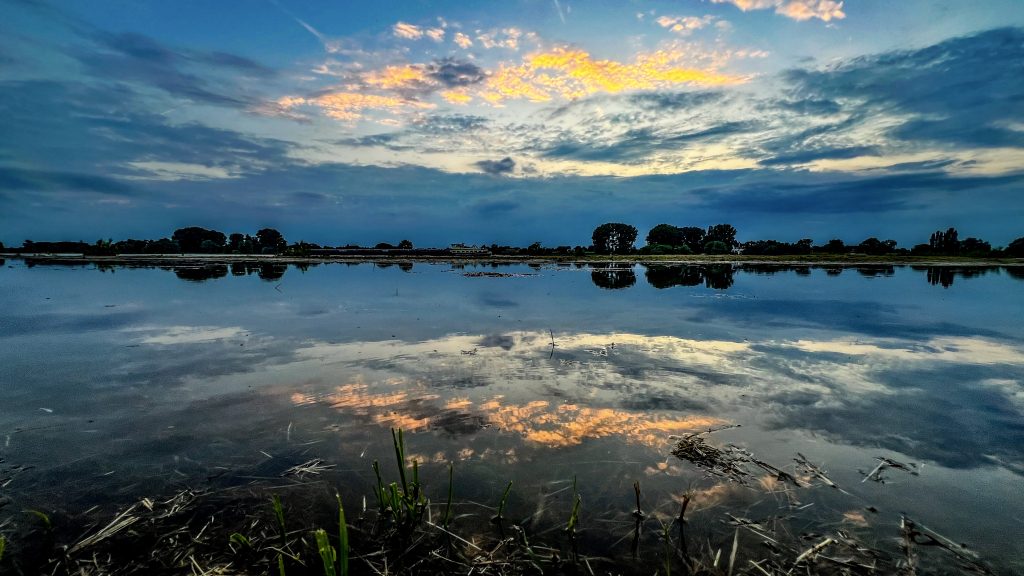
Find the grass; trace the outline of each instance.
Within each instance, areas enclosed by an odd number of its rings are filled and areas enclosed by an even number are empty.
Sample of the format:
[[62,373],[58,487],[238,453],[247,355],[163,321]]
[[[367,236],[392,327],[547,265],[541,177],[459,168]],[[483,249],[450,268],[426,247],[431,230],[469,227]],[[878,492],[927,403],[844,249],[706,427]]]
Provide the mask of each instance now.
[[513,485],[513,481],[510,480],[507,485],[502,495],[497,508],[497,513],[491,519],[492,522],[499,524],[504,520],[504,512],[509,494]]
[[[20,566],[14,574],[94,575],[114,573],[191,573],[207,575],[237,573],[313,576],[456,574],[523,576],[530,574],[635,574],[671,576],[671,572],[717,576],[749,574],[896,574],[910,565],[923,574],[931,567],[947,564],[973,574],[993,574],[987,566],[963,546],[903,516],[900,520],[902,540],[897,554],[877,549],[837,523],[812,537],[801,537],[779,517],[755,519],[733,516],[707,507],[694,511],[707,525],[689,536],[696,545],[688,549],[683,528],[688,504],[701,498],[692,490],[685,493],[677,517],[674,502],[645,502],[648,512],[642,512],[639,481],[621,493],[621,516],[636,524],[636,545],[640,543],[640,526],[653,521],[660,527],[642,541],[652,554],[632,556],[604,540],[611,524],[580,531],[583,496],[576,476],[572,481],[569,514],[562,527],[570,548],[563,559],[560,545],[544,538],[559,527],[544,528],[527,520],[507,526],[511,531],[484,529],[489,523],[478,513],[454,514],[455,507],[488,508],[468,501],[457,501],[454,465],[448,464],[447,501],[434,507],[438,525],[423,516],[431,507],[417,462],[408,462],[403,431],[392,430],[393,448],[398,466],[396,480],[385,483],[379,462],[373,463],[379,507],[349,520],[339,492],[310,499],[309,495],[325,488],[322,480],[258,490],[251,485],[202,494],[187,491],[165,501],[146,499],[117,513],[112,521],[99,520],[88,530],[75,529],[75,540],[43,550],[39,541],[30,558],[21,550],[8,550],[7,537],[0,537],[0,558],[6,566]],[[505,519],[513,483],[509,481],[501,494],[495,518]],[[679,541],[674,541],[672,525],[679,522]],[[23,554],[15,565],[11,552]],[[285,500],[291,516],[286,524]],[[828,482],[818,484],[831,492]]]
[[379,462],[374,459],[373,468],[377,481],[374,491],[381,515],[389,516],[394,526],[401,532],[407,534],[414,530],[422,519],[428,503],[423,493],[419,475],[419,466],[416,460],[412,460],[412,481],[408,481],[404,434],[401,429],[392,429],[393,444],[399,476],[399,482],[384,483]]

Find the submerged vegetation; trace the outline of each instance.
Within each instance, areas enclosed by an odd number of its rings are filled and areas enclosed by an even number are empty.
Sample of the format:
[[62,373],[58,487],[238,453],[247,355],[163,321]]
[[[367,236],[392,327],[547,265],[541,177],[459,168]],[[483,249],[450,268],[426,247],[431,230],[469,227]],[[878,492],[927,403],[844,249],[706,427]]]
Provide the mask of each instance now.
[[[506,511],[513,482],[508,481],[489,523],[475,512],[452,516],[453,505],[483,506],[455,500],[455,469],[449,464],[446,502],[437,505],[427,498],[417,460],[407,457],[403,430],[392,430],[397,477],[386,481],[379,461],[372,462],[377,510],[367,509],[364,496],[361,513],[349,521],[339,492],[325,499],[323,482],[313,480],[279,486],[252,485],[221,490],[184,490],[165,500],[143,498],[105,522],[89,514],[91,528],[64,517],[52,524],[48,515],[39,511],[25,511],[42,521],[33,528],[12,532],[13,521],[0,522],[0,570],[5,574],[256,574],[345,576],[352,574],[400,575],[405,574],[657,574],[756,575],[825,574],[915,574],[934,573],[994,574],[991,569],[966,547],[901,514],[893,526],[892,544],[825,519],[822,531],[796,531],[793,513],[812,505],[801,503],[801,491],[823,488],[854,498],[800,453],[791,472],[760,460],[740,446],[711,444],[707,438],[721,427],[676,438],[672,454],[728,484],[777,496],[779,507],[775,513],[757,518],[705,508],[703,524],[692,523],[692,503],[701,504],[701,495],[691,488],[674,501],[657,504],[644,513],[640,481],[634,481],[631,492],[622,495],[623,513],[632,517],[631,544],[628,555],[609,539],[616,529],[584,525],[584,490],[573,477],[562,530],[538,528]],[[882,482],[881,470],[890,469],[916,474],[915,466],[880,457],[881,464],[864,478]],[[863,509],[880,514],[872,505]]]

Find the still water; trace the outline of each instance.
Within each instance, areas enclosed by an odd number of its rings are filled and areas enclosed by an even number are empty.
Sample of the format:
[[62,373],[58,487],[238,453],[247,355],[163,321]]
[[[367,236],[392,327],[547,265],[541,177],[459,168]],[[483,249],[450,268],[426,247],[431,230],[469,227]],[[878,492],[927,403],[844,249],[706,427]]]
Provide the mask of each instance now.
[[[650,517],[672,519],[685,491],[694,493],[693,530],[708,540],[733,536],[725,514],[758,519],[785,515],[793,532],[843,530],[895,554],[900,513],[969,547],[1001,571],[1022,570],[1024,562],[1024,269],[997,268],[573,265],[454,266],[450,264],[275,266],[217,266],[173,269],[79,266],[32,266],[15,259],[0,268],[0,532],[14,532],[24,508],[70,518],[97,505],[111,513],[143,497],[159,497],[185,487],[279,481],[288,468],[317,457],[331,467],[316,479],[341,489],[351,507],[370,497],[371,461],[391,459],[389,428],[405,429],[411,457],[421,462],[431,498],[443,499],[448,462],[454,462],[466,517],[487,512],[510,479],[515,482],[506,513],[541,535],[565,524],[573,476],[583,497],[580,542],[608,556],[629,555],[635,480],[641,483]],[[723,427],[706,438],[715,445],[735,444],[812,486],[795,489],[765,473],[744,485],[718,478],[669,454],[678,436]],[[878,456],[913,465],[914,474],[891,468],[866,479],[879,463]],[[841,489],[832,489],[795,462],[800,453]]]

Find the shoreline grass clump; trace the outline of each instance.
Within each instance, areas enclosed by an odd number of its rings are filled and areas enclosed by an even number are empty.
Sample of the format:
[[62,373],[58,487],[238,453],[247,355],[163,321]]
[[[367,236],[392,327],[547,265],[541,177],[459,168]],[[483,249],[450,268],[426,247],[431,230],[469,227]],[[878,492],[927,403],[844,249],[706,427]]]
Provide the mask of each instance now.
[[[994,574],[973,551],[903,515],[889,525],[895,537],[874,544],[843,523],[823,519],[821,532],[794,529],[791,501],[782,502],[774,513],[751,509],[734,515],[708,505],[692,486],[675,499],[661,502],[648,491],[643,502],[639,480],[622,490],[619,510],[581,530],[583,496],[574,475],[568,516],[550,517],[545,524],[521,513],[522,494],[510,506],[511,480],[506,484],[497,505],[497,531],[487,520],[492,507],[457,498],[454,464],[448,463],[446,502],[431,503],[416,460],[408,461],[403,431],[392,430],[392,446],[398,466],[396,480],[385,483],[379,462],[372,464],[378,507],[347,516],[341,493],[358,498],[352,489],[335,490],[325,478],[281,485],[245,484],[214,490],[184,490],[164,500],[149,497],[125,507],[111,516],[95,514],[83,526],[50,511],[30,515],[51,520],[43,533],[36,521],[24,535],[16,532],[18,551],[9,545],[10,525],[0,518],[0,573],[93,576],[112,574],[275,574],[279,576],[312,576],[466,574],[489,576],[517,576],[552,574],[596,576],[602,574],[670,576],[674,573],[712,576],[808,574],[815,575],[962,573]],[[708,458],[724,452],[702,439],[689,445]],[[830,480],[819,479],[819,485],[830,494],[841,494]],[[754,464],[773,474],[778,468],[757,460]],[[809,490],[814,488],[804,479],[796,486],[789,490]],[[798,465],[820,470],[801,455]],[[646,522],[657,523],[657,529],[642,531]],[[755,491],[753,486],[731,484],[737,489]],[[633,528],[633,543],[624,543]],[[700,520],[690,525],[688,515]]]

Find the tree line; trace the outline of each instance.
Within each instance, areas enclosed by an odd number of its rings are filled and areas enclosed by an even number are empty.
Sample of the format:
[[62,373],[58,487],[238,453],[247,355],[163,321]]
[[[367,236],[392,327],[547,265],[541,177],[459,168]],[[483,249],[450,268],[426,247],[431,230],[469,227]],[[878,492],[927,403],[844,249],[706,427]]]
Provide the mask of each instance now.
[[[593,231],[591,246],[571,246],[544,247],[539,241],[524,247],[493,244],[483,246],[498,256],[569,256],[580,257],[590,254],[638,254],[642,255],[739,254],[761,256],[808,255],[814,254],[839,255],[845,254],[992,257],[1024,257],[1024,237],[1017,238],[1004,247],[993,248],[990,242],[974,237],[961,238],[955,228],[934,231],[927,243],[920,243],[908,249],[899,247],[895,240],[870,237],[857,244],[847,244],[838,238],[817,245],[808,237],[792,243],[775,240],[737,241],[737,228],[728,223],[717,224],[706,227],[659,224],[648,230],[643,247],[636,249],[638,229],[631,225],[614,221],[598,225]],[[101,239],[92,244],[84,242],[38,242],[26,239],[20,248],[6,248],[0,242],[0,251],[20,253],[79,253],[87,255],[146,254],[266,254],[296,256],[308,255],[310,250],[329,247],[302,241],[290,244],[277,229],[262,228],[254,235],[239,233],[225,234],[219,231],[192,226],[176,229],[170,237],[153,240],[128,239],[119,241]],[[402,240],[396,244],[381,242],[372,247],[379,249],[414,249],[412,241]],[[365,248],[357,245],[349,244],[338,248]]]
[[654,226],[648,233],[643,247],[636,249],[637,228],[629,224],[613,222],[601,224],[593,230],[591,251],[601,254],[665,254],[680,255],[701,254],[788,255],[832,254],[836,255],[851,254],[884,255],[893,254],[931,256],[935,255],[981,257],[1024,257],[1024,237],[1017,238],[1004,248],[993,248],[989,242],[973,237],[960,240],[957,229],[939,230],[932,234],[928,243],[918,244],[909,249],[899,247],[895,240],[870,237],[857,244],[847,244],[839,239],[832,239],[822,245],[815,245],[812,239],[805,238],[792,243],[770,240],[737,241],[737,229],[729,224],[716,224],[704,228],[696,226],[677,226],[665,223]]
[[[308,254],[310,250],[323,248],[319,245],[302,241],[290,244],[278,230],[271,228],[260,229],[254,235],[239,233],[225,234],[219,231],[195,226],[176,229],[171,236],[154,240],[127,239],[115,242],[111,239],[100,239],[91,244],[82,241],[74,242],[56,242],[25,240],[20,248],[9,248],[10,252],[29,253],[79,253],[87,255],[149,254],[238,254],[247,255],[258,254],[300,256]],[[408,240],[402,240],[396,245],[381,242],[374,247],[381,249],[413,249],[413,244]],[[343,248],[363,248],[355,245],[348,245]],[[5,247],[0,242],[0,252]]]

